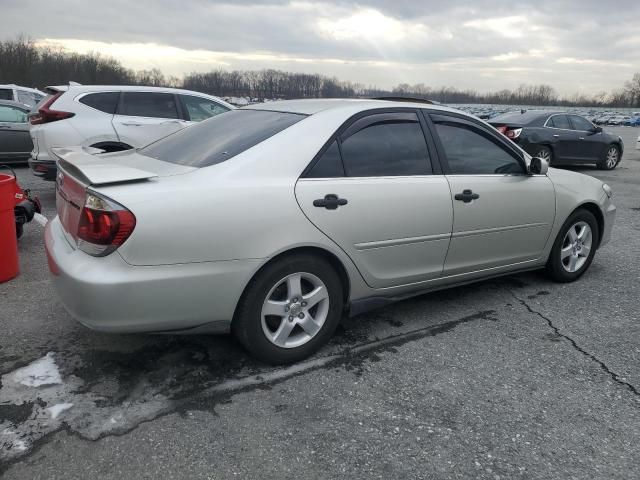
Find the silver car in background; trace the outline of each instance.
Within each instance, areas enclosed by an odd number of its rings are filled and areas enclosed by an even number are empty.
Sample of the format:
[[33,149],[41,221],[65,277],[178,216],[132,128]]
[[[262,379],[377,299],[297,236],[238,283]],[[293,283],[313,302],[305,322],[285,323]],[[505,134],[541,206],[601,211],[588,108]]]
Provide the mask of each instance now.
[[609,240],[615,215],[611,189],[597,179],[569,171],[550,169],[542,159],[532,158],[483,121],[452,109],[427,104],[369,100],[303,100],[266,103],[228,112],[136,150],[95,156],[80,147],[55,150],[60,162],[56,188],[58,216],[46,226],[46,247],[55,286],[68,312],[88,327],[109,332],[233,332],[252,355],[269,363],[288,363],[307,357],[328,341],[345,311],[353,315],[409,296],[509,273],[545,268],[557,282],[575,281],[589,268],[597,249]]

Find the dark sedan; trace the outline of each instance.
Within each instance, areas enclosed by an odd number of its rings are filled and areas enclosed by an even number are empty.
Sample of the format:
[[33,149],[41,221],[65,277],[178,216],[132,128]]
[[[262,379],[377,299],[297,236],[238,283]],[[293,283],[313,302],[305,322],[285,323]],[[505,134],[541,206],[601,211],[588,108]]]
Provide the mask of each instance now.
[[534,110],[524,110],[516,112],[509,112],[490,119],[491,124],[531,155],[545,159],[553,166],[562,165],[595,164],[598,168],[610,170],[615,168],[621,160],[624,146],[621,138],[610,134],[597,127],[581,116],[564,112],[554,112]]
[[19,103],[11,101],[0,100],[0,163],[7,163],[22,162],[26,163],[30,156],[33,146],[29,133],[27,118],[29,111],[28,107]]

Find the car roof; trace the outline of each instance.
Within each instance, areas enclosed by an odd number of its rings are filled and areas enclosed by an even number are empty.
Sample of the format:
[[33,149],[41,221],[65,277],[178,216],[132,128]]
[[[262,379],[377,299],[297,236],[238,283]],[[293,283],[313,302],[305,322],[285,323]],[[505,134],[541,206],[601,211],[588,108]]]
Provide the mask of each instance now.
[[30,109],[28,106],[19,102],[12,101],[8,100],[0,100],[0,105],[9,106],[15,107],[28,112]]
[[399,107],[410,108],[422,108],[459,113],[465,113],[452,108],[420,102],[394,101],[366,99],[301,99],[297,100],[291,100],[273,101],[250,105],[241,109],[260,110],[268,110],[282,112],[311,115],[322,111],[339,109],[358,110],[363,111],[378,108],[395,108]]
[[157,93],[167,92],[190,95],[196,95],[215,99],[224,104],[235,108],[220,98],[209,94],[190,90],[167,87],[140,86],[124,85],[83,85],[72,83],[67,85],[48,86],[44,89],[51,93],[70,91],[77,94],[88,92],[114,91],[151,92],[159,92]]
[[0,88],[5,89],[14,89],[31,92],[36,93],[40,95],[46,95],[46,93],[34,88],[26,87],[14,84],[0,84]]

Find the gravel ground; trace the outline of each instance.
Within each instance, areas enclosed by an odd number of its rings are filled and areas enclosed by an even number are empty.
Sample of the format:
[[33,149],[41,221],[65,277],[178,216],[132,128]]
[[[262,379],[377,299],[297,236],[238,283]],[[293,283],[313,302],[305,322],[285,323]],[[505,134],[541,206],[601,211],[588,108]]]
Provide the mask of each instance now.
[[[0,475],[7,479],[166,478],[214,479],[241,478],[559,478],[640,478],[640,235],[640,151],[634,149],[639,129],[619,128],[627,149],[621,166],[609,173],[585,167],[579,171],[606,180],[614,189],[619,214],[611,243],[599,251],[589,272],[577,284],[552,284],[541,272],[517,275],[414,298],[343,322],[333,342],[310,360],[289,368],[264,367],[250,360],[230,336],[179,336],[108,335],[89,331],[72,320],[56,299],[48,278],[40,225],[29,224],[20,242],[21,276],[0,286]],[[20,182],[42,197],[47,217],[53,217],[53,185],[33,177],[27,169],[19,169]],[[63,383],[53,383],[58,373]]]

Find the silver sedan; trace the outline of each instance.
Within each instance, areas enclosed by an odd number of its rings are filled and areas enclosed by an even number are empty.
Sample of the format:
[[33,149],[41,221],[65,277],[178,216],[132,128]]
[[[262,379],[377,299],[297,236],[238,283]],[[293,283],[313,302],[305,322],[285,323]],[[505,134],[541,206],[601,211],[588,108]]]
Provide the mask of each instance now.
[[135,151],[99,155],[78,147],[58,149],[57,216],[46,228],[46,247],[56,289],[69,312],[87,327],[109,332],[233,332],[252,355],[271,363],[288,363],[307,357],[328,341],[345,311],[352,315],[414,295],[514,272],[543,268],[558,282],[573,282],[588,270],[597,249],[609,240],[615,215],[611,189],[597,179],[573,172],[548,168],[545,161],[528,155],[486,123],[459,111],[429,104],[368,100],[304,100],[266,103],[225,113]]

